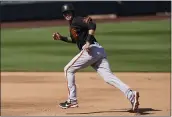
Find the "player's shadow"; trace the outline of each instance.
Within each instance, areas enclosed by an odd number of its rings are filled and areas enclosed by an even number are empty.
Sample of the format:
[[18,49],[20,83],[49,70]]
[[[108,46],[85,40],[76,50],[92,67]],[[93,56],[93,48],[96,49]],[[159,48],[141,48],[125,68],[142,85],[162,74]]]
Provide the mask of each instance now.
[[131,109],[112,109],[108,111],[101,111],[89,112],[75,113],[65,113],[68,114],[84,114],[82,115],[86,114],[90,114],[101,113],[111,113],[122,112],[135,113],[139,115],[143,115],[152,114],[153,111],[161,111],[163,110],[158,110],[150,108],[139,108],[137,112],[133,112]]

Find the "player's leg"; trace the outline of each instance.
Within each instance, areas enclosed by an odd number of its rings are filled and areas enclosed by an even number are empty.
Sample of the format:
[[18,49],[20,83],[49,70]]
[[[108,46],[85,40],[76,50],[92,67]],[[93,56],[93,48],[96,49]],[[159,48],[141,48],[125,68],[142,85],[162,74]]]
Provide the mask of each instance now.
[[112,73],[107,59],[105,58],[103,59],[102,59],[98,61],[94,64],[92,66],[98,73],[101,77],[103,77],[106,82],[111,85],[116,87],[122,91],[129,100],[130,101],[132,105],[132,109],[135,110],[138,108],[139,104],[138,99],[139,95],[138,92],[131,90],[131,88],[123,82],[117,77]]
[[75,80],[75,73],[79,70],[89,66],[99,59],[96,57],[94,57],[90,55],[84,50],[82,51],[77,55],[66,65],[64,69],[65,75],[67,81],[68,91],[68,100],[66,102],[62,103],[61,103],[58,105],[62,108],[77,107],[77,94]]

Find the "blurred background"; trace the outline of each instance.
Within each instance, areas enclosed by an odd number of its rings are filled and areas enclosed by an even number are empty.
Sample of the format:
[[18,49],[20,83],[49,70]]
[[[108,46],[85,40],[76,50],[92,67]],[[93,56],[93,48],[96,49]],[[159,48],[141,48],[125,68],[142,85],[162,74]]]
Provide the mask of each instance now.
[[[85,2],[81,1],[77,1],[75,2],[71,2],[74,6],[76,9],[77,14],[83,16],[87,15],[100,14],[115,14],[118,16],[127,16],[154,15],[158,14],[163,13],[167,14],[171,12],[171,1],[89,1]],[[63,17],[61,13],[61,6],[66,3],[70,3],[69,2],[47,1],[1,1],[1,21],[11,21],[32,20],[47,20],[58,19],[62,19]]]
[[[170,25],[171,9],[171,1],[86,1],[67,2],[57,1],[1,1],[0,7],[1,17],[1,67],[1,71],[63,71],[64,66],[79,52],[76,45],[69,44],[59,41],[53,41],[52,36],[53,32],[58,32],[65,36],[69,35],[67,23],[63,18],[61,11],[61,6],[66,3],[72,3],[74,6],[78,15],[85,16],[90,15],[97,23],[96,37],[98,41],[106,50],[112,70],[122,72],[122,71],[143,72],[170,72],[171,68],[171,29]],[[80,71],[93,71],[90,67]]]

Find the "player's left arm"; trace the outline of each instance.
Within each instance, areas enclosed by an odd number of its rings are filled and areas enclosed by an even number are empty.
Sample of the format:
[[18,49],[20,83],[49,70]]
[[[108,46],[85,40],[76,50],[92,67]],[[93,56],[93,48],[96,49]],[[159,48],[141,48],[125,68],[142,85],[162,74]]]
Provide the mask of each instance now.
[[89,47],[91,44],[93,40],[96,29],[96,23],[94,22],[93,21],[90,17],[86,17],[83,21],[84,23],[82,24],[86,24],[85,25],[88,29],[88,35],[86,41],[86,45],[85,43],[84,50],[85,48],[88,52],[89,51]]

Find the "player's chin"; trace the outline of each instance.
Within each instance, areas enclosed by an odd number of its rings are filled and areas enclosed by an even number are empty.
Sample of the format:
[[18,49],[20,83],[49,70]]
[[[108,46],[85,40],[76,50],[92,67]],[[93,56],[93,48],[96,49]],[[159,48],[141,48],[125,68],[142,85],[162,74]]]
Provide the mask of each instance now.
[[72,20],[72,16],[68,17],[66,17],[64,18],[68,21]]

